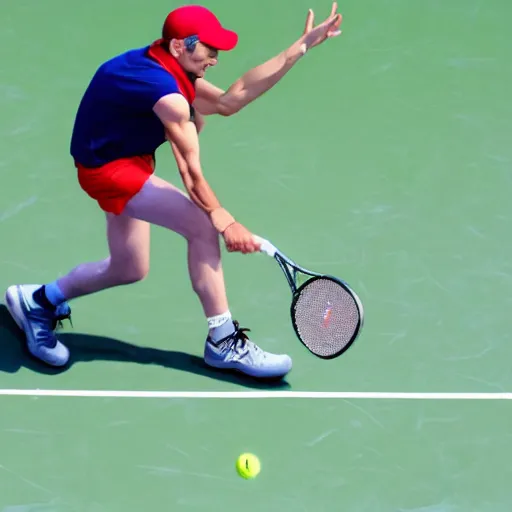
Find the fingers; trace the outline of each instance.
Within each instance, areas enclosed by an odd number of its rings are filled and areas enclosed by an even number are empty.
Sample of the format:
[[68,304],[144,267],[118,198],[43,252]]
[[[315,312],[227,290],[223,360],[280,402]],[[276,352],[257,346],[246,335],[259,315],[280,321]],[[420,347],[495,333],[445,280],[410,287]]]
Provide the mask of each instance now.
[[250,239],[244,239],[239,241],[238,244],[237,251],[246,254],[252,253],[258,251],[258,247],[257,246],[253,240],[249,238]]
[[247,254],[261,251],[261,245],[264,240],[256,235],[251,234],[245,227],[237,223],[233,223],[224,233],[224,237],[228,252],[240,252],[244,254]]
[[310,45],[311,47],[315,46],[327,38],[331,38],[340,35],[341,31],[339,30],[342,20],[342,15],[337,12],[338,6],[337,1],[333,2],[330,14],[325,20],[316,27],[314,27],[314,14],[312,9],[309,8],[304,30],[304,35],[314,32],[318,32],[319,39],[314,41],[310,41]]
[[342,20],[342,15],[338,14],[334,20],[330,27],[330,29],[327,34],[327,37],[333,37],[337,36],[341,34],[341,30],[339,30]]
[[240,252],[244,254],[247,254],[256,252],[260,252],[261,248],[261,243],[259,238],[251,235],[247,235],[237,235],[228,237],[226,241],[226,247],[229,252]]
[[331,12],[329,16],[325,21],[324,23],[325,23],[331,26],[335,26],[336,28],[337,29],[341,23],[342,17],[342,15],[338,13],[337,12],[338,7],[337,2],[333,2]]
[[253,237],[249,237],[249,238],[243,241],[242,253],[247,254],[257,252],[261,251],[260,250],[260,245],[254,241]]
[[251,242],[245,247],[245,251],[242,252],[245,254],[251,254],[257,252],[259,252],[259,247],[255,245],[255,244]]
[[330,28],[333,27],[339,26],[341,24],[342,16],[342,15],[338,13],[333,17],[326,20],[326,26],[327,24]]
[[334,21],[341,15],[337,14],[337,9],[338,7],[337,2],[333,2],[330,15],[325,19],[324,23],[327,23],[329,24]]
[[325,20],[320,24],[316,28],[325,32],[338,29],[341,23],[342,17],[339,13],[334,16],[330,17]]
[[312,10],[313,9],[309,9],[305,25],[304,34],[305,34],[312,30],[314,22],[314,14]]
[[258,252],[260,251],[260,247],[253,242],[249,241],[243,242],[237,242],[227,245],[228,252],[240,252],[243,254],[248,254]]
[[335,37],[341,34],[341,32],[339,29],[340,26],[342,21],[342,16],[341,14],[337,14],[334,18],[327,23],[327,34],[326,34],[328,38]]

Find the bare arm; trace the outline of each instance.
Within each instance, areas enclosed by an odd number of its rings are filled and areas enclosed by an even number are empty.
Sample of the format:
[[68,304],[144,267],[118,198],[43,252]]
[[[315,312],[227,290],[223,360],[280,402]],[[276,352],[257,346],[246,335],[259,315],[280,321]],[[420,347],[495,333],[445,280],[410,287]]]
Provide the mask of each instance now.
[[300,39],[271,59],[247,72],[229,87],[226,92],[201,78],[196,81],[197,107],[203,114],[207,115],[215,113],[226,116],[236,113],[277,84],[309,49],[319,44],[325,40],[340,34],[339,27],[341,23],[341,15],[336,13],[337,5],[335,1],[332,7],[331,14],[324,22],[313,28],[314,17],[313,12],[309,11],[304,32]]
[[205,123],[205,121],[202,113],[196,109],[195,112],[195,116],[194,123],[198,134],[203,130]]
[[196,92],[198,98],[195,103],[199,111],[206,115],[215,114],[226,116],[232,115],[239,111],[274,86],[290,70],[303,54],[300,42],[296,42],[291,47],[264,63],[250,70],[230,86],[228,90],[224,91],[203,79],[197,79],[196,84]]
[[218,232],[223,233],[235,220],[221,205],[204,176],[200,160],[200,153],[198,135],[196,127],[190,119],[190,110],[188,104],[181,94],[171,94],[160,99],[154,107],[154,111],[163,123],[170,143],[176,158],[181,177],[187,191],[193,202],[209,215]]
[[[188,167],[187,163],[180,150],[176,144],[172,139],[171,135],[166,130],[167,139],[171,146],[182,180],[190,183],[190,187],[192,185],[188,171]],[[194,122],[198,136],[204,127],[205,122],[202,114],[200,114],[196,109]],[[186,187],[188,192],[188,187]]]

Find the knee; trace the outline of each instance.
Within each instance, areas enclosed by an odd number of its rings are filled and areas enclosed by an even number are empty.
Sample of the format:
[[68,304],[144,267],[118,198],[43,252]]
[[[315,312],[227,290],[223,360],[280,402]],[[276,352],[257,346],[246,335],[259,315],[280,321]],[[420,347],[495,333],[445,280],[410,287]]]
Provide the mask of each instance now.
[[117,284],[122,285],[132,284],[143,280],[146,278],[149,272],[149,265],[145,264],[130,264],[128,265],[118,264],[116,265],[112,265],[113,277]]
[[191,242],[195,242],[204,243],[210,245],[215,246],[219,245],[219,240],[220,236],[209,218],[206,214],[200,217],[194,224],[193,229],[191,229],[189,234],[188,241]]

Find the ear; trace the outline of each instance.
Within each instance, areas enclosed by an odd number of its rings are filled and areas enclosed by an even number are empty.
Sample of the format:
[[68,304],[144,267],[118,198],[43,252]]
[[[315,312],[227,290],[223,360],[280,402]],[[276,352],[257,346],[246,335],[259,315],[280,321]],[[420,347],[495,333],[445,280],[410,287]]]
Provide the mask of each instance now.
[[178,58],[185,50],[185,48],[183,40],[173,39],[172,39],[169,44],[169,52],[176,58]]

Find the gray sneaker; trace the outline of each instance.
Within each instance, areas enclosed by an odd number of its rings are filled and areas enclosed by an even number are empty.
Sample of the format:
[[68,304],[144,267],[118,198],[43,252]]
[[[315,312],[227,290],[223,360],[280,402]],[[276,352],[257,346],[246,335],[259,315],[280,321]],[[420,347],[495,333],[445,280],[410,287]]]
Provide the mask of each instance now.
[[69,359],[69,350],[56,338],[55,333],[56,328],[61,325],[61,321],[71,316],[71,310],[68,304],[64,303],[53,309],[46,308],[38,304],[33,297],[34,292],[42,285],[13,285],[8,288],[5,295],[6,305],[11,315],[19,327],[26,334],[27,347],[30,353],[35,357],[52,366],[60,367],[66,365]]
[[208,337],[206,341],[204,353],[204,361],[210,366],[221,369],[233,369],[253,377],[260,378],[280,378],[285,376],[292,368],[292,359],[287,355],[278,355],[266,352],[257,346],[254,342],[250,341],[245,333],[250,329],[240,328],[238,322],[234,320],[235,332],[223,339],[215,343]]

